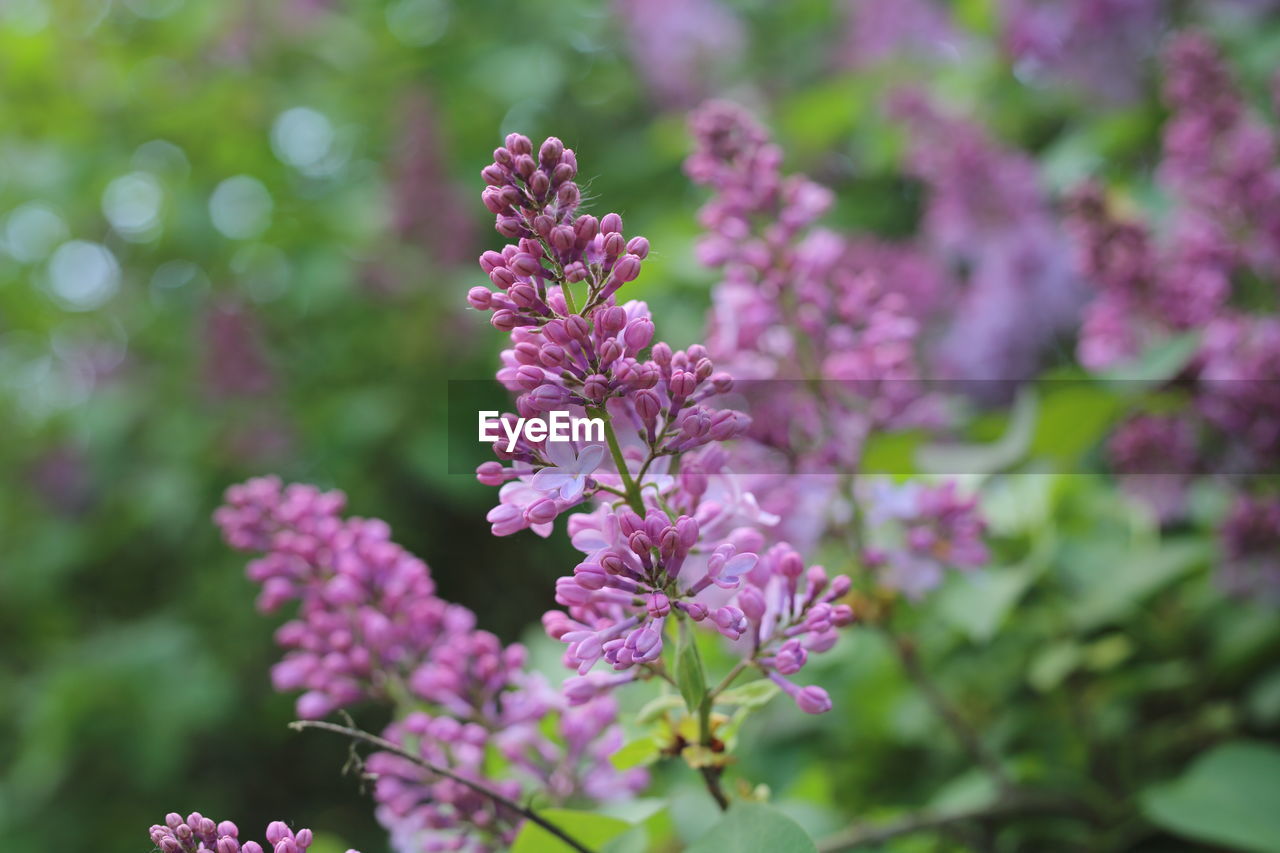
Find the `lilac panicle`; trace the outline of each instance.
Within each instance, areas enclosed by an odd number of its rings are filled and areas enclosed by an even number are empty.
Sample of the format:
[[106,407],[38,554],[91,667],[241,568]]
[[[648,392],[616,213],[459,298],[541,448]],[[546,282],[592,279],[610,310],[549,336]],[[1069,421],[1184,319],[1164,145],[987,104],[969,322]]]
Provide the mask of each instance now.
[[1274,496],[1260,497],[1239,496],[1236,500],[1223,525],[1221,534],[1224,554],[1224,559],[1218,578],[1222,586],[1231,594],[1255,599],[1272,604],[1280,604],[1280,500]]
[[[492,286],[473,288],[467,299],[476,309],[491,311],[491,323],[511,336],[496,377],[515,394],[517,415],[526,417],[556,410],[601,418],[607,425],[608,454],[599,444],[520,440],[512,450],[497,445],[496,454],[510,464],[486,463],[476,473],[481,482],[500,486],[499,505],[487,516],[498,536],[529,528],[546,536],[558,514],[591,500],[594,510],[569,517],[569,535],[586,558],[556,584],[556,600],[564,609],[547,612],[543,622],[550,635],[566,644],[565,663],[579,673],[565,685],[565,696],[574,707],[596,701],[612,688],[649,675],[664,652],[666,625],[675,618],[702,624],[735,641],[761,628],[764,611],[749,619],[737,598],[753,584],[745,579],[760,560],[765,538],[753,526],[777,520],[761,511],[752,494],[736,488],[721,444],[745,434],[752,422],[743,413],[714,407],[712,398],[733,388],[733,380],[716,366],[701,343],[678,352],[654,338],[654,325],[643,302],[617,303],[616,292],[637,276],[650,247],[643,237],[624,238],[621,217],[611,213],[598,220],[579,211],[576,154],[552,137],[535,149],[528,139],[513,133],[483,171],[485,204],[495,214],[497,231],[513,242],[480,258]],[[767,672],[776,647],[792,641],[788,649],[829,647],[833,628],[852,621],[850,608],[834,601],[847,590],[847,581],[828,582],[821,569],[815,569],[809,586],[785,586],[789,602],[775,601],[770,631],[751,651],[751,662]],[[826,190],[802,183],[777,191],[763,171],[759,193],[789,192],[792,203],[777,227],[800,229],[826,205]],[[825,710],[815,687],[795,698],[808,711]],[[601,661],[620,674],[611,676],[591,671]]]
[[962,496],[954,482],[946,481],[936,485],[912,483],[895,485],[879,480],[871,483],[864,496],[869,528],[889,533],[891,544],[877,544],[868,548],[864,559],[878,571],[878,579],[886,587],[900,591],[909,598],[918,599],[941,583],[948,568],[967,570],[985,565],[990,557],[983,539],[985,523],[978,509],[976,496]]
[[[297,703],[298,715],[312,719],[366,700],[419,709],[389,725],[384,737],[462,775],[517,798],[535,789],[559,803],[571,796],[614,797],[633,792],[645,783],[644,773],[618,773],[608,761],[608,746],[619,738],[614,705],[594,703],[595,726],[586,734],[562,699],[538,677],[525,671],[526,652],[519,644],[504,645],[490,633],[475,629],[471,611],[437,598],[427,565],[390,541],[389,529],[382,521],[343,517],[344,495],[301,484],[284,486],[277,477],[262,477],[228,489],[226,504],[215,515],[228,543],[241,550],[263,552],[248,567],[249,576],[263,585],[258,606],[269,612],[290,601],[299,601],[298,616],[278,629],[277,641],[289,651],[272,672],[277,690],[304,690]],[[429,849],[503,850],[519,829],[518,817],[495,810],[491,801],[466,786],[439,778],[393,754],[377,753],[367,763],[380,776],[375,791],[379,816],[403,853]],[[510,778],[486,779],[482,759],[487,749],[499,749],[515,770]],[[543,720],[554,715],[563,734],[560,744],[543,734]]]
[[[163,824],[153,825],[150,830],[151,842],[160,853],[271,853],[305,853],[314,841],[311,829],[293,830],[281,821],[270,822],[265,833],[266,844],[240,839],[238,826],[229,821],[216,822],[194,811],[185,817],[177,813],[168,813]],[[349,849],[346,853],[359,853]]]

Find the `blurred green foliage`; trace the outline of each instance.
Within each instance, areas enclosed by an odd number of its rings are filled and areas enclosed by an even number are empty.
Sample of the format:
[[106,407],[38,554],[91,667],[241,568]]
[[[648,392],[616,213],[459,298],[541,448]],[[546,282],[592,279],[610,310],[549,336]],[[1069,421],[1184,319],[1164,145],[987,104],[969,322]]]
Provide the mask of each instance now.
[[[570,552],[564,540],[493,539],[483,518],[492,493],[447,468],[447,380],[489,376],[499,341],[460,309],[478,252],[497,243],[477,198],[478,171],[502,133],[557,134],[580,153],[587,186],[656,247],[635,292],[653,303],[666,339],[685,344],[698,336],[710,278],[693,260],[697,195],[679,173],[687,145],[681,111],[655,103],[630,61],[610,5],[586,0],[212,3],[178,0],[12,0],[0,5],[0,749],[0,850],[146,850],[146,828],[166,811],[198,808],[254,828],[278,817],[327,830],[331,848],[387,849],[356,780],[340,776],[345,747],[288,733],[292,700],[269,689],[272,622],[256,615],[240,558],[222,548],[208,520],[224,486],[261,471],[346,489],[354,513],[387,518],[400,541],[431,564],[443,595],[476,609],[484,625],[512,639],[539,615]],[[1037,456],[1090,454],[1117,411],[1117,392],[1081,385],[1040,401],[1029,441],[984,478],[998,559],[982,577],[960,577],[900,622],[943,689],[1025,778],[1080,797],[1101,811],[1134,809],[1113,793],[1153,788],[1115,838],[1067,838],[1052,817],[1025,825],[998,849],[1175,848],[1153,825],[1214,845],[1276,850],[1274,824],[1221,819],[1238,791],[1278,787],[1275,752],[1235,738],[1274,738],[1280,723],[1280,633],[1272,613],[1225,601],[1208,580],[1223,497],[1206,487],[1186,527],[1163,534],[1101,477],[1035,473]],[[736,774],[771,788],[778,808],[816,835],[911,807],[976,808],[995,795],[894,661],[894,639],[868,629],[813,664],[839,710],[815,720],[775,703],[742,725]],[[741,0],[748,47],[717,88],[767,112],[792,162],[838,190],[835,224],[894,237],[914,232],[921,192],[899,169],[903,135],[879,110],[884,89],[922,75],[910,66],[855,74],[830,70],[840,10],[825,0]],[[1148,101],[1111,109],[1025,85],[995,52],[931,82],[953,104],[974,109],[1001,139],[1036,153],[1054,190],[1101,171],[1144,204],[1155,204],[1147,172],[1161,117]],[[694,839],[716,818],[674,775],[673,807],[655,832]],[[1274,64],[1277,26],[1222,33],[1254,80]],[[901,850],[997,849],[980,835],[896,842]],[[971,32],[991,30],[992,0],[954,4]],[[875,448],[895,471],[919,449],[897,435]],[[557,650],[533,639],[535,656],[554,669]],[[705,839],[742,838],[745,818]],[[1233,741],[1189,765],[1208,744]]]

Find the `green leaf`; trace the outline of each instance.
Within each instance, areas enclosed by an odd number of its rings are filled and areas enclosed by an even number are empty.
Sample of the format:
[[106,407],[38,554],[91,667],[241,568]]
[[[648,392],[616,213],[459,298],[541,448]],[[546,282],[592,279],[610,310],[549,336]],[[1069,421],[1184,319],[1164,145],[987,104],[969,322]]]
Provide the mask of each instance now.
[[1173,378],[1188,364],[1200,347],[1200,335],[1195,332],[1186,332],[1153,345],[1132,361],[1098,373],[1098,377],[1123,387],[1130,382],[1135,392],[1146,390],[1146,386],[1165,382]]
[[691,713],[698,713],[707,692],[703,665],[691,632],[681,619],[676,654],[676,678],[678,687],[687,707]]
[[771,807],[758,803],[739,802],[734,804],[718,823],[688,848],[686,853],[723,853],[727,851],[768,851],[772,853],[817,853],[815,844],[798,824]]
[[1198,757],[1179,779],[1147,789],[1140,798],[1144,815],[1154,824],[1177,835],[1247,851],[1280,851],[1280,748],[1259,742],[1237,741],[1221,745]]
[[[556,826],[582,844],[590,848],[598,848],[627,832],[632,826],[619,818],[593,813],[562,809],[548,809],[539,812],[540,816]],[[533,822],[527,820],[509,851],[513,853],[574,853],[573,848]]]
[[659,756],[659,748],[653,737],[645,736],[626,744],[610,756],[610,761],[616,769],[623,770],[651,763]]
[[1090,580],[1073,609],[1073,614],[1078,627],[1087,630],[1123,617],[1142,600],[1204,562],[1209,557],[1210,545],[1205,540],[1188,540],[1157,547],[1137,549],[1121,552],[1115,558],[1115,564],[1092,566]]
[[1025,458],[1035,432],[1039,405],[1034,390],[1028,388],[1020,392],[1014,403],[1005,432],[997,441],[984,444],[933,444],[920,447],[916,454],[916,462],[921,471],[938,474],[957,473],[987,474],[1010,468]]
[[1049,646],[1034,657],[1029,664],[1027,679],[1029,683],[1040,692],[1047,692],[1056,688],[1077,668],[1081,660],[1081,649],[1073,642],[1060,642]]
[[644,705],[636,715],[636,723],[642,726],[652,724],[668,712],[684,706],[684,701],[681,696],[668,693],[656,697]]
[[1045,383],[1048,388],[1041,401],[1039,416],[1029,449],[1033,455],[1057,460],[1067,472],[1075,472],[1075,461],[1099,442],[1122,413],[1122,401],[1102,386],[1075,382]]
[[948,581],[937,597],[936,602],[939,613],[947,622],[963,631],[973,642],[986,643],[994,636],[1009,612],[1030,586],[1038,573],[1024,567],[985,570],[968,576],[956,575]]
[[778,686],[771,680],[763,678],[723,692],[716,699],[716,704],[736,706],[754,710],[763,707],[779,692]]

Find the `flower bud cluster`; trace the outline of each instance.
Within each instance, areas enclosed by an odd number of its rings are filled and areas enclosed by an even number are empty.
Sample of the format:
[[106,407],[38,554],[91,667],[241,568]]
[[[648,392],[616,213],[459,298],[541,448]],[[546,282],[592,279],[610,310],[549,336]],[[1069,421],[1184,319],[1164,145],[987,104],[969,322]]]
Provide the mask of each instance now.
[[[298,617],[279,628],[276,640],[289,651],[272,672],[276,690],[304,690],[296,705],[300,717],[316,718],[365,700],[427,708],[391,725],[384,736],[400,745],[409,738],[422,755],[468,777],[519,796],[537,789],[558,802],[569,796],[618,795],[636,790],[644,781],[643,774],[617,772],[608,761],[609,747],[621,737],[612,703],[592,706],[594,725],[586,728],[542,679],[525,671],[526,651],[518,644],[504,646],[494,635],[477,629],[470,610],[437,597],[427,565],[392,542],[385,522],[343,517],[344,495],[301,484],[283,485],[277,477],[262,477],[230,488],[216,518],[229,544],[239,549],[266,552],[248,565],[248,576],[264,585],[259,607],[270,612],[288,601],[299,601]],[[520,825],[514,816],[495,813],[492,802],[462,784],[424,777],[421,767],[400,773],[404,760],[378,753],[368,763],[386,771],[375,792],[381,818],[405,853],[426,849],[503,850]],[[482,756],[492,746],[508,759],[516,776],[495,781],[484,779]],[[543,721],[556,714],[563,735],[559,744],[543,733]]]
[[554,136],[545,140],[535,155],[529,138],[512,133],[494,153],[494,161],[480,173],[486,185],[481,201],[496,216],[495,228],[503,237],[514,241],[499,252],[488,251],[479,259],[495,290],[479,286],[469,291],[468,302],[476,309],[492,311],[491,323],[504,332],[522,326],[541,326],[563,314],[547,302],[564,285],[578,285],[587,293],[583,315],[604,302],[624,284],[637,278],[650,246],[644,237],[624,238],[621,216],[613,212],[600,219],[590,215],[576,216],[582,193],[573,179],[577,173],[576,155]]
[[[565,684],[566,699],[576,707],[598,700],[610,689],[654,672],[664,651],[664,634],[671,619],[703,624],[735,642],[755,635],[748,662],[781,678],[797,671],[807,649],[829,648],[833,628],[851,621],[849,608],[832,603],[848,589],[847,579],[829,583],[820,569],[811,570],[806,587],[789,586],[795,600],[758,607],[751,618],[737,601],[763,548],[764,536],[748,525],[777,520],[760,511],[753,496],[729,485],[722,443],[745,434],[752,422],[743,413],[713,407],[710,400],[733,387],[729,374],[717,371],[706,346],[697,344],[680,351],[654,339],[654,325],[643,302],[616,303],[616,288],[634,278],[649,246],[639,238],[623,242],[621,218],[612,213],[599,221],[577,213],[577,192],[562,189],[576,171],[576,159],[554,137],[544,142],[535,161],[529,140],[513,134],[484,171],[486,205],[496,214],[498,231],[516,243],[480,259],[498,293],[481,287],[468,294],[472,307],[494,310],[493,325],[510,333],[512,346],[503,353],[497,379],[517,396],[512,422],[560,409],[600,417],[606,424],[610,466],[602,446],[521,440],[497,451],[502,462],[484,463],[476,473],[482,482],[501,487],[498,506],[487,516],[497,536],[529,528],[546,536],[559,513],[593,498],[595,510],[570,516],[568,533],[586,558],[556,584],[557,609],[543,617],[549,635],[567,644],[565,663],[580,674]],[[743,183],[744,208],[723,205],[723,218],[753,215],[764,199],[785,198],[788,212],[779,219],[780,240],[804,227],[826,207],[829,193],[803,180],[771,185],[780,155],[774,148],[758,151],[759,181]],[[787,688],[806,711],[819,712],[831,706],[818,688]],[[616,672],[591,672],[601,661]],[[753,607],[761,592],[746,593]]]
[[[467,297],[473,308],[493,311],[492,325],[511,334],[511,347],[502,353],[498,380],[516,395],[515,411],[502,417],[511,424],[556,412],[621,421],[630,428],[623,441],[638,439],[648,459],[677,456],[743,434],[750,422],[744,414],[711,406],[711,398],[732,388],[729,375],[718,371],[701,344],[679,352],[654,339],[654,325],[644,302],[617,303],[615,294],[622,285],[637,278],[650,246],[643,237],[624,238],[622,218],[613,212],[600,219],[578,212],[579,192],[572,180],[577,170],[576,155],[553,136],[542,143],[535,158],[529,139],[513,133],[481,174],[487,185],[481,197],[497,219],[497,231],[513,241],[500,252],[487,251],[479,261],[495,289],[474,287]],[[476,473],[481,482],[502,486],[499,505],[488,514],[495,535],[508,535],[528,528],[545,537],[557,515],[595,495],[600,488],[626,488],[621,472],[597,471],[604,459],[603,447],[521,438],[514,447],[494,445],[501,462],[484,463]]]
[[[763,536],[754,528],[739,528],[710,548],[695,516],[681,515],[674,520],[655,507],[642,517],[628,507],[603,507],[569,520],[573,544],[587,556],[574,570],[574,575],[557,581],[557,602],[566,608],[547,612],[543,621],[549,635],[567,644],[565,663],[580,674],[564,686],[570,702],[583,702],[634,679],[635,673],[617,676],[589,672],[601,659],[619,674],[658,660],[663,652],[666,622],[676,614],[711,627],[730,640],[748,643],[747,655],[758,668],[776,678],[799,672],[809,653],[828,650],[836,640],[835,628],[852,623],[852,610],[836,601],[850,590],[848,577],[829,579],[821,566],[806,569],[800,555],[784,543],[763,552]],[[787,681],[786,689],[807,713],[829,710],[830,704],[815,701],[820,688],[806,688],[802,699]]]
[[[257,853],[305,853],[313,843],[313,832],[309,829],[300,829],[295,833],[285,822],[271,821],[266,830],[266,845],[253,841],[240,841],[238,827],[230,821],[217,822],[194,811],[185,818],[176,812],[166,815],[164,824],[153,825],[150,830],[151,843],[162,853]],[[349,849],[346,853],[358,853]]]
[[873,534],[881,534],[883,538],[865,549],[864,561],[878,570],[880,583],[913,599],[918,599],[941,583],[948,568],[965,570],[980,567],[989,560],[989,552],[983,540],[985,524],[977,504],[977,497],[961,495],[954,480],[934,485],[910,483],[896,485],[880,480],[871,482],[864,497],[868,505],[867,520]]

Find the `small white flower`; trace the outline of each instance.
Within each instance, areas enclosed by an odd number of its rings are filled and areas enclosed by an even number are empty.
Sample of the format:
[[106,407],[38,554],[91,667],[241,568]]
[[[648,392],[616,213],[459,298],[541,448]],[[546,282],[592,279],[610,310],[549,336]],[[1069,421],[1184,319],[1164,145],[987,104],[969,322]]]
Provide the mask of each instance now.
[[580,453],[576,453],[571,443],[548,441],[545,446],[545,455],[554,464],[538,471],[530,482],[533,488],[545,493],[557,492],[562,500],[571,501],[580,497],[585,487],[586,478],[597,469],[603,460],[605,449],[600,445],[587,445]]

